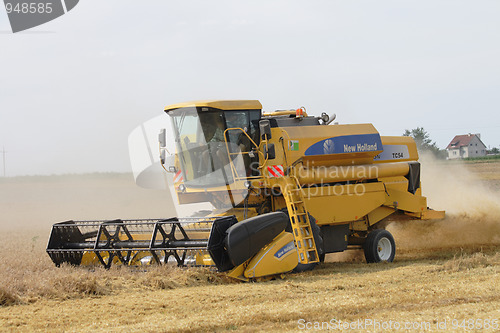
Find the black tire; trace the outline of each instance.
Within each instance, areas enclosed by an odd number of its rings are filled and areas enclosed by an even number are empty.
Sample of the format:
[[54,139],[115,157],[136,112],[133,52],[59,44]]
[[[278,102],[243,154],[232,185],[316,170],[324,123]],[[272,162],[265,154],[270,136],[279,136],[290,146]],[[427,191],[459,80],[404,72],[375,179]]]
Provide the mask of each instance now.
[[[309,213],[308,215],[310,222],[313,235],[317,250],[320,263],[324,261],[325,256],[323,244],[323,239],[321,235],[321,229],[317,226],[315,218]],[[302,264],[299,262],[297,266],[292,272],[302,272],[311,270],[315,268],[319,263]],[[293,234],[290,220],[285,230],[285,231],[289,232]],[[289,217],[287,209],[281,210]]]
[[363,247],[364,249],[365,258],[368,263],[389,262],[393,261],[395,256],[396,250],[395,242],[393,237],[389,231],[382,229],[376,229],[369,233]]

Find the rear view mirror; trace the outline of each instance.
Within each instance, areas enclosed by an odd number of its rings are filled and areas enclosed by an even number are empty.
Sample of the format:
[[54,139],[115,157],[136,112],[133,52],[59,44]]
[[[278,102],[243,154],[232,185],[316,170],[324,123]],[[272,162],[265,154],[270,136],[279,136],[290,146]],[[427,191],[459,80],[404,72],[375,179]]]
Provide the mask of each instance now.
[[166,129],[161,129],[159,135],[159,144],[161,148],[167,147],[166,146]]
[[160,156],[160,161],[162,165],[165,164],[166,157],[166,153],[165,150],[162,150]]
[[260,133],[263,140],[266,140],[266,136],[268,141],[270,138],[271,140],[271,130],[270,121],[266,119],[267,120],[260,120],[259,123]]

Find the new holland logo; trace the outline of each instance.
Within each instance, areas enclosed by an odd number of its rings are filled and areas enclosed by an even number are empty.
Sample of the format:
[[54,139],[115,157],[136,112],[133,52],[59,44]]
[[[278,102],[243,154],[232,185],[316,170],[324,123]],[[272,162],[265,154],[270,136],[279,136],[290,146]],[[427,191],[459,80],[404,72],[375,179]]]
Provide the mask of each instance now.
[[291,251],[295,249],[295,247],[294,242],[290,242],[278,250],[274,255],[277,259],[281,259],[284,256]]
[[334,152],[334,144],[333,140],[329,139],[327,140],[325,140],[323,146],[324,154],[333,154]]
[[65,14],[75,7],[80,0],[4,0],[4,3],[13,33],[29,29],[41,25]]

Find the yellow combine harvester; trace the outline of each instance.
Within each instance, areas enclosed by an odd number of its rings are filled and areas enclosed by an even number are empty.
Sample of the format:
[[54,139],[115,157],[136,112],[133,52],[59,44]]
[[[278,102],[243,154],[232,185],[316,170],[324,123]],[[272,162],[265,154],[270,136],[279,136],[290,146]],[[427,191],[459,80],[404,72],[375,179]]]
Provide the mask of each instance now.
[[[350,248],[363,248],[367,262],[393,261],[396,249],[392,235],[384,229],[387,222],[397,219],[426,220],[444,218],[444,212],[431,210],[421,192],[420,167],[416,145],[411,137],[381,137],[372,124],[343,125],[331,124],[334,118],[323,113],[320,117],[308,116],[304,108],[264,113],[260,102],[253,100],[218,100],[175,104],[164,108],[172,123],[171,140],[167,140],[166,130],[162,130],[159,137],[159,160],[180,205],[198,205],[210,203],[211,211],[189,217],[151,220],[77,221],[61,222],[53,226],[47,251],[56,265],[66,262],[73,264],[100,264],[109,267],[113,264],[135,265],[176,263],[180,265],[213,265],[230,276],[241,280],[266,279],[286,272],[308,270],[324,259],[326,253],[340,252]],[[175,153],[171,154],[166,146],[175,140]]]

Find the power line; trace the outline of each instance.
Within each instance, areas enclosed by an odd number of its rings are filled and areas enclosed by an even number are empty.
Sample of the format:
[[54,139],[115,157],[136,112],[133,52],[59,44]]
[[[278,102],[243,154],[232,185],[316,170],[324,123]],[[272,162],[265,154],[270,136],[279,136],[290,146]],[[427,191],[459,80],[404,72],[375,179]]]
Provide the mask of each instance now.
[[3,161],[3,177],[6,177],[6,155],[7,151],[6,153],[4,146],[2,149]]
[[[466,130],[470,130],[471,128],[480,129],[489,129],[500,128],[500,126],[472,126],[472,125],[468,127],[462,127],[444,128],[429,128],[428,130],[431,131],[445,131]],[[425,129],[427,130],[427,128]]]

